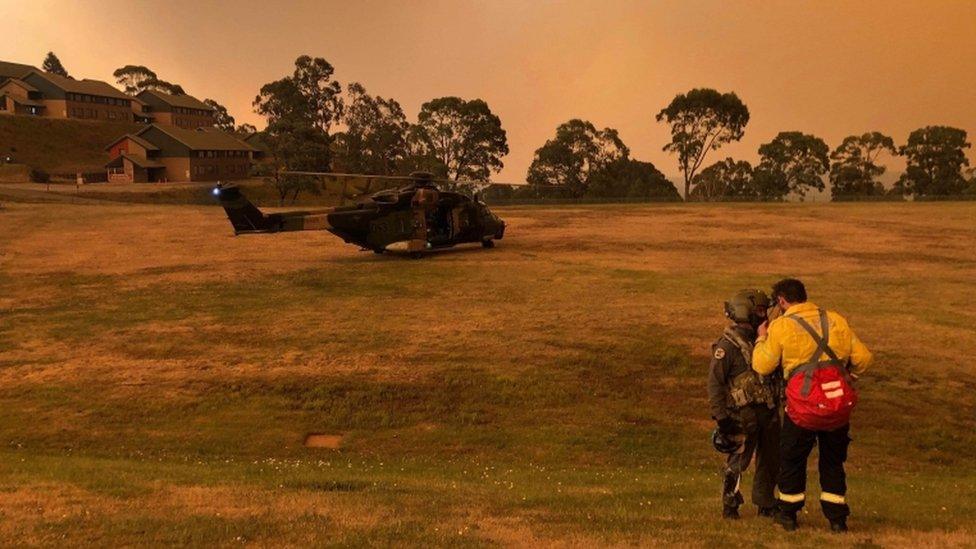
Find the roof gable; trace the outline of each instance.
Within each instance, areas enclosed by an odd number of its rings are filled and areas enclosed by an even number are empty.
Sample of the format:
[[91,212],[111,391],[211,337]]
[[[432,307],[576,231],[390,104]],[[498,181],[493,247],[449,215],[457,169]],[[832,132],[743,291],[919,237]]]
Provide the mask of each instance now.
[[0,81],[6,78],[21,78],[32,71],[38,71],[36,67],[29,65],[4,61],[0,61]]
[[89,79],[77,80],[50,73],[47,73],[35,70],[26,75],[21,79],[35,81],[41,79],[53,86],[64,92],[69,92],[106,97],[110,97],[129,100],[131,98],[118,89],[103,81],[93,80]]
[[19,79],[15,78],[10,78],[0,83],[0,89],[2,89],[12,85],[16,85],[29,92],[37,92],[38,90],[29,84]]
[[161,103],[171,107],[179,107],[200,110],[205,110],[212,113],[213,108],[194,97],[189,95],[175,95],[169,94],[155,90],[144,90],[135,96],[143,101],[157,104]]
[[137,134],[126,134],[116,139],[107,145],[104,149],[108,150],[120,142],[126,139],[130,140],[148,151],[159,151],[158,147],[152,143],[141,137]]
[[219,130],[211,129],[190,130],[171,126],[164,126],[152,124],[135,135],[143,136],[150,128],[154,128],[187,147],[191,150],[239,150],[251,152],[257,150],[233,136]]

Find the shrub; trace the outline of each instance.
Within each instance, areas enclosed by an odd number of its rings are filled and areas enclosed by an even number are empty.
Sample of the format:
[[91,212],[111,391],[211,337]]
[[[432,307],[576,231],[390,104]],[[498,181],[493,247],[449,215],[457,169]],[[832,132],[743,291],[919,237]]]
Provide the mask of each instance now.
[[32,168],[29,173],[29,177],[31,182],[40,183],[49,183],[51,178],[49,173],[42,169],[38,168]]

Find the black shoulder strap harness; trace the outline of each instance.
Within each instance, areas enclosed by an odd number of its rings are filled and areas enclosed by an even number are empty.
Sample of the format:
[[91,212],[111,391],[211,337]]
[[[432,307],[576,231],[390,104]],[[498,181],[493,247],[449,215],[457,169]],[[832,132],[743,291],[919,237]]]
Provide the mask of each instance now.
[[[829,341],[829,324],[826,310],[818,309],[822,336],[805,320],[795,314],[785,315],[796,322],[813,338],[817,345],[817,349],[809,360],[795,368],[789,373],[789,378],[800,373],[804,373],[804,381],[801,392],[804,397],[810,393],[814,370],[829,367],[837,367],[846,378],[847,372],[838,356],[828,345]],[[820,361],[825,354],[829,360]]]

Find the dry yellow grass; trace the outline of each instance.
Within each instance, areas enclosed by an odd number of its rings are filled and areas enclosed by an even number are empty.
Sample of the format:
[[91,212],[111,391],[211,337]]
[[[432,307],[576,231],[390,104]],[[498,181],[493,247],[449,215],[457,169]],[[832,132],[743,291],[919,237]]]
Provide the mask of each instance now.
[[[976,443],[976,377],[971,369],[976,350],[976,204],[666,205],[502,209],[510,230],[495,250],[459,249],[418,261],[359,252],[324,232],[234,238],[221,210],[211,207],[110,204],[6,204],[0,216],[0,443],[0,535],[27,543],[356,544],[404,543],[587,546],[594,544],[833,544],[813,506],[794,539],[751,517],[733,526],[716,521],[719,458],[707,448],[703,380],[709,345],[722,327],[721,301],[741,286],[765,286],[787,274],[806,279],[814,302],[842,311],[879,357],[877,369],[864,380],[851,463],[854,532],[845,542],[890,546],[974,544],[976,472],[967,453]],[[345,434],[339,450],[304,448],[304,437],[313,432]]]

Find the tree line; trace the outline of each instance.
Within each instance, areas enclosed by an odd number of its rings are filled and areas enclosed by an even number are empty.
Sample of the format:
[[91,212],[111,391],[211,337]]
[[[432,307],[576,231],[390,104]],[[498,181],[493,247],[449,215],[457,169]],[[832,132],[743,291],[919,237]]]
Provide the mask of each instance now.
[[[720,93],[712,89],[695,89],[679,95],[655,117],[671,126],[672,141],[663,150],[677,154],[688,200],[783,200],[790,196],[802,199],[808,192],[825,190],[824,177],[829,181],[832,199],[836,201],[886,196],[947,197],[976,194],[976,175],[964,169],[970,164],[964,151],[971,146],[964,130],[945,126],[928,126],[912,131],[904,145],[896,146],[893,138],[876,131],[847,137],[832,151],[820,137],[796,131],[781,132],[769,142],[759,146],[760,163],[754,167],[748,161],[726,158],[701,169],[707,153],[742,137],[749,118],[748,107],[733,93]],[[886,171],[881,159],[904,156],[907,168],[891,189],[886,189],[879,179]]]
[[281,177],[277,171],[336,172],[375,175],[401,175],[416,171],[428,171],[441,178],[487,182],[492,174],[503,169],[502,158],[509,153],[506,133],[498,116],[493,113],[486,102],[480,99],[466,100],[456,97],[435,98],[422,105],[415,122],[409,122],[401,105],[395,99],[371,95],[362,84],[354,82],[344,86],[334,78],[334,66],[324,59],[301,55],[296,61],[292,74],[262,86],[253,103],[254,111],[266,118],[267,126],[259,138],[275,160],[274,182],[282,199],[290,193],[293,197],[306,189],[314,191],[317,187],[311,178],[299,176]]
[[[373,175],[404,175],[416,171],[427,171],[442,179],[487,182],[504,167],[502,159],[509,151],[507,136],[500,119],[481,98],[468,100],[450,96],[431,99],[421,106],[414,123],[410,121],[396,99],[370,95],[362,84],[354,82],[343,87],[334,77],[334,67],[322,58],[298,57],[292,74],[263,86],[253,103],[256,112],[267,119],[267,127],[259,137],[276,161],[273,179],[281,199],[318,188],[311,177],[279,175],[278,169],[289,171],[327,171]],[[597,130],[590,122],[572,119],[558,128],[556,138],[547,142],[538,152],[528,177],[531,185],[525,187],[491,186],[487,193],[496,197],[559,195],[571,198],[584,195],[679,198],[673,186],[651,163],[634,160],[614,129]]]
[[[654,118],[669,127],[672,139],[662,149],[676,157],[687,201],[749,200],[780,201],[825,190],[828,182],[833,200],[912,196],[919,198],[976,195],[976,178],[964,151],[971,146],[965,130],[946,126],[928,126],[912,131],[905,143],[898,146],[892,137],[876,131],[846,137],[833,151],[819,136],[786,130],[758,148],[758,165],[728,157],[706,166],[708,154],[742,138],[751,115],[748,108],[734,92],[722,93],[705,87],[677,95]],[[274,171],[340,172],[373,175],[404,175],[421,169],[447,179],[486,182],[504,167],[503,158],[510,151],[501,121],[484,100],[442,96],[424,103],[412,123],[397,100],[369,94],[361,83],[340,84],[327,60],[304,55],[297,58],[291,74],[262,86],[252,105],[268,124],[256,139],[272,155]],[[537,149],[526,175],[527,186],[492,186],[487,192],[494,197],[533,198],[594,198],[681,199],[676,188],[652,163],[635,159],[615,128],[599,128],[587,120],[573,119],[558,126],[554,136]],[[148,89],[174,94],[186,93],[180,85],[160,78],[153,70],[141,65],[125,65],[113,73],[119,85],[131,96]],[[203,101],[214,109],[217,128],[246,137],[259,132],[250,124],[235,125],[235,120],[221,104],[209,98]],[[308,177],[274,178],[281,198],[317,188]],[[883,161],[901,156],[907,167],[890,189],[880,182],[887,169]],[[50,51],[42,64],[45,71],[69,76],[59,59]]]
[[[876,131],[847,137],[833,151],[820,137],[797,131],[782,132],[759,147],[759,164],[728,158],[706,165],[708,154],[743,137],[750,118],[749,109],[736,94],[701,88],[678,95],[654,117],[669,127],[672,140],[662,149],[676,156],[687,201],[738,200],[780,201],[830,189],[834,201],[887,196],[937,197],[976,194],[976,176],[969,172],[965,149],[970,147],[965,130],[944,126],[929,126],[913,131],[904,145],[896,145],[893,138]],[[305,56],[297,58],[293,74],[263,86],[252,105],[269,122],[262,138],[281,168],[292,171],[331,171],[393,176],[421,169],[447,179],[485,181],[503,168],[502,158],[508,153],[507,137],[500,120],[482,99],[435,98],[422,105],[415,122],[410,122],[397,100],[370,95],[362,84],[353,82],[344,87],[334,78],[334,67],[324,59]],[[507,198],[594,198],[681,199],[676,188],[652,163],[635,159],[615,128],[599,128],[587,120],[572,119],[556,127],[555,135],[536,150],[526,176],[527,186],[491,186],[488,195]],[[880,180],[887,170],[883,160],[902,155],[908,167],[890,190]],[[290,186],[295,193],[314,186],[311,181],[276,181],[282,191]]]

